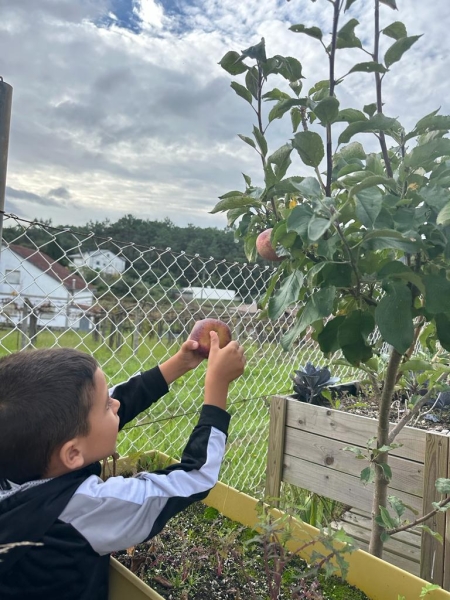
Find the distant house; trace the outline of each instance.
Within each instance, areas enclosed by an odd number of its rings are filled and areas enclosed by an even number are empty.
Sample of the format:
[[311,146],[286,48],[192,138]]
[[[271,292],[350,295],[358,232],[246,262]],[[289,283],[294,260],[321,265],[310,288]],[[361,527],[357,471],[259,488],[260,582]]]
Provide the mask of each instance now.
[[81,268],[86,267],[104,273],[115,276],[117,276],[125,270],[126,265],[126,261],[109,250],[97,249],[97,250],[70,255],[69,259],[75,267]]
[[188,288],[183,288],[181,291],[182,298],[186,301],[195,300],[205,301],[206,300],[215,300],[234,301],[238,299],[236,292],[232,290],[222,289],[207,287],[190,287]]
[[83,278],[64,267],[44,253],[18,245],[11,244],[1,248],[0,263],[0,322],[19,324],[32,309],[37,318],[37,325],[62,328],[71,328],[87,330],[91,328],[89,316],[90,308],[94,302],[94,289]]

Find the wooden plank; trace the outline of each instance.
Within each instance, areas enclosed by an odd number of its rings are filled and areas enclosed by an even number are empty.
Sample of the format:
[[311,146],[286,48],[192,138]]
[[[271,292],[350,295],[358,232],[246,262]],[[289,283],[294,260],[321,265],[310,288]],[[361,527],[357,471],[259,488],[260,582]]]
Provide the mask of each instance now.
[[[348,445],[357,445],[366,446],[368,440],[376,435],[377,421],[373,419],[337,410],[314,406],[287,397],[287,405],[286,426],[322,435],[343,442]],[[392,451],[392,455],[424,463],[426,440],[426,432],[415,428],[405,427],[397,437],[396,442],[403,445]],[[432,434],[441,437],[446,437],[439,434]]]
[[[357,460],[351,452],[343,450],[345,443],[303,431],[290,427],[286,427],[285,438],[285,454],[327,467],[333,472],[330,476],[339,477],[341,472],[359,477],[362,469],[368,465],[368,461]],[[389,456],[389,464],[393,472],[393,476],[389,492],[395,495],[394,490],[402,490],[407,493],[422,497],[423,491],[423,464],[398,457]]]
[[[432,510],[432,502],[440,500],[441,496],[435,489],[435,480],[440,477],[447,478],[449,451],[449,439],[445,436],[438,437],[428,433],[426,438],[427,442],[425,460],[424,491],[422,515]],[[443,586],[444,572],[444,545],[427,533],[423,531],[422,542],[421,577],[433,583]],[[445,538],[446,519],[444,513],[438,512],[425,524]]]
[[278,499],[280,495],[280,490],[282,474],[284,445],[286,409],[286,399],[282,397],[271,397],[270,412],[269,432],[266,473],[266,487],[265,494],[267,499],[270,499],[271,503],[278,507]]
[[[346,511],[341,517],[342,522],[347,522],[356,525],[362,529],[364,529],[368,532],[370,532],[372,527],[372,523],[370,514],[358,509],[351,509],[350,511]],[[422,532],[417,528],[412,529],[395,534],[395,539],[397,539],[408,545],[413,546],[419,549],[421,546],[421,538]]]
[[[342,473],[337,477],[332,477],[333,473],[329,468],[293,457],[284,455],[283,481],[311,491],[323,496],[334,499],[344,504],[359,508],[370,513],[372,505],[373,484],[363,485],[358,477]],[[396,495],[406,504],[420,512],[422,508],[422,501],[420,497],[405,493],[397,490]]]
[[[407,558],[407,557],[398,555],[386,550],[383,554],[383,560],[384,560],[404,570],[417,576],[419,576],[420,570],[420,564],[413,558]],[[368,552],[369,544],[365,539],[358,539],[354,537],[356,546],[364,551]],[[353,537],[352,533],[344,527],[344,529],[347,533]]]

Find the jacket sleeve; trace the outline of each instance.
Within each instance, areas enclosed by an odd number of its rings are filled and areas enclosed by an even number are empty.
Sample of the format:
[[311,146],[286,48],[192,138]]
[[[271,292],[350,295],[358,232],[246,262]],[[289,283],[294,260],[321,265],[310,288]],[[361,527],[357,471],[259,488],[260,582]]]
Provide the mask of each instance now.
[[205,498],[218,480],[219,472],[224,454],[230,415],[216,406],[204,405],[201,411],[199,420],[190,437],[179,463],[151,473],[143,472],[132,478],[112,477],[104,482],[96,476],[91,476],[81,484],[59,518],[63,522],[70,523],[89,543],[97,554],[102,555],[138,544],[158,534],[170,518],[194,502]]
[[131,378],[126,382],[117,385],[109,390],[110,396],[120,401],[121,405],[118,412],[120,421],[119,429],[132,420],[139,414],[150,406],[168,392],[169,388],[159,368],[159,366]]

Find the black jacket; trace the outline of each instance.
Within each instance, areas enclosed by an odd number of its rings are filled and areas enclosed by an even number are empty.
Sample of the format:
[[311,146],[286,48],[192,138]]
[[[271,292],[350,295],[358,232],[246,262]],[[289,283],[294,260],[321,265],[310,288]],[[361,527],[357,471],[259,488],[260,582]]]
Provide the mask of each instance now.
[[[137,544],[157,534],[171,517],[193,502],[204,498],[216,482],[224,451],[229,419],[228,413],[214,406],[203,406],[198,423],[191,435],[179,463],[152,473],[141,473],[134,478],[111,477],[104,483],[100,478],[100,464],[96,463],[80,470],[52,479],[26,483],[19,486],[11,482],[4,482],[0,488],[0,545],[26,541],[30,544],[17,546],[0,555],[0,600],[108,600],[109,553]],[[111,395],[122,401],[119,413],[121,427],[167,392],[167,386],[158,368],[154,368],[112,389]]]

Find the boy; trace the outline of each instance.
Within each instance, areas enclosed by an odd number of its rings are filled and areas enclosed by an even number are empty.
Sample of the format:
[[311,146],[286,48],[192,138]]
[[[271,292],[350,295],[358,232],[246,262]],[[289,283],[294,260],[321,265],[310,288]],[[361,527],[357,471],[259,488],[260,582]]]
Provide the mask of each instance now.
[[225,411],[229,384],[243,373],[245,360],[242,348],[234,340],[220,350],[217,333],[211,332],[211,346],[205,378],[204,405],[179,463],[152,473],[141,473],[133,478],[111,477],[104,483],[100,478],[100,460],[114,452],[118,430],[167,392],[169,384],[201,362],[196,350],[198,343],[188,339],[176,354],[158,367],[145,372],[108,391],[105,376],[92,357],[76,350],[65,348],[16,353],[0,360],[0,545],[20,543],[0,556],[0,599],[5,600],[108,600],[109,553],[137,544],[156,535],[170,518],[193,502],[205,498],[216,482],[223,457],[230,415]]

